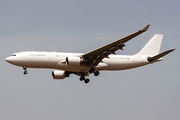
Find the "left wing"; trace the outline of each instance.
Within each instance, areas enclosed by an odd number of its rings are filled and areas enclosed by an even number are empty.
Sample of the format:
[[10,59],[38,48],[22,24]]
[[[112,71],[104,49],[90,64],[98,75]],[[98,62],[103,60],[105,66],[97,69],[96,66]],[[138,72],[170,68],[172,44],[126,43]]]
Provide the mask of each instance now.
[[143,28],[143,29],[136,32],[130,35],[116,41],[102,47],[87,53],[82,55],[82,56],[85,60],[84,62],[87,64],[91,65],[93,67],[99,64],[99,62],[101,62],[103,58],[108,57],[108,55],[113,54],[115,54],[115,50],[116,51],[120,49],[123,50],[123,48],[125,45],[123,44],[135,37],[148,30],[148,29],[150,25],[147,25],[147,26]]

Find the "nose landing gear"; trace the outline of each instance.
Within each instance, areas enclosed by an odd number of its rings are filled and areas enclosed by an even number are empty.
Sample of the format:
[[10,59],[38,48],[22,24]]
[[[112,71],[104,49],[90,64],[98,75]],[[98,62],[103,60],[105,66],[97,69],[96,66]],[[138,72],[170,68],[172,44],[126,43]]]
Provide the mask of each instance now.
[[28,72],[26,71],[24,71],[25,76]]
[[28,73],[27,68],[26,66],[23,66],[24,74],[26,75]]

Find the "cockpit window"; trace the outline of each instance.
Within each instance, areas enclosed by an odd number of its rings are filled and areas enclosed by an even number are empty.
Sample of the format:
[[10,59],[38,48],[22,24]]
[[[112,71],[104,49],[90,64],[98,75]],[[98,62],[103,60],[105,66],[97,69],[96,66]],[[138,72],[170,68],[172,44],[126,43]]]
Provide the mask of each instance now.
[[16,56],[16,54],[12,54],[11,56]]

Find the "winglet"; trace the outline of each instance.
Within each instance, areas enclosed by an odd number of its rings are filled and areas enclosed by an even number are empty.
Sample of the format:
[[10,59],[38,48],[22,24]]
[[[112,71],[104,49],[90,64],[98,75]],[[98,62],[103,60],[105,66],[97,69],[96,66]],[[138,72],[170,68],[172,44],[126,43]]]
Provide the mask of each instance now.
[[149,57],[147,58],[149,62],[152,62],[159,59],[164,56],[175,50],[176,49],[170,49],[172,50],[168,50],[164,52],[153,57]]
[[147,26],[142,29],[142,31],[147,31],[150,25],[149,23]]

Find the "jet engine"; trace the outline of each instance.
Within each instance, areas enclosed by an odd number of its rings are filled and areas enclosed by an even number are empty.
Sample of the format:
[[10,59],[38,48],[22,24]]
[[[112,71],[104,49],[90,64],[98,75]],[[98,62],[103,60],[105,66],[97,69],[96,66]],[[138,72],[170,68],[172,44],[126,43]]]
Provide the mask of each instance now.
[[52,72],[53,79],[64,79],[65,77],[69,77],[69,73],[65,71],[57,70],[53,71]]
[[66,57],[66,64],[69,65],[74,66],[78,66],[85,61],[84,60],[82,57]]

